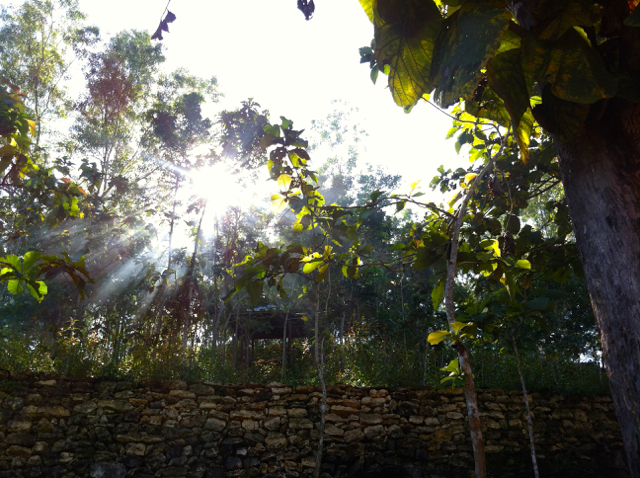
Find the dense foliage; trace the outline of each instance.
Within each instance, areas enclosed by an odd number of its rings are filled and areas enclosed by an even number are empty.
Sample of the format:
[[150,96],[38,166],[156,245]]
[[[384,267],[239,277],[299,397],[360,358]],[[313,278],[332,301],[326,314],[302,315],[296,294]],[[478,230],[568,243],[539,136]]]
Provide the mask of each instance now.
[[[240,380],[286,379],[296,382],[316,381],[310,350],[311,337],[293,340],[282,363],[282,342],[258,338],[251,346],[235,333],[243,321],[252,326],[250,311],[260,306],[312,316],[314,299],[321,304],[322,359],[328,381],[395,386],[439,384],[454,352],[444,343],[433,345],[426,339],[447,322],[441,306],[452,204],[422,203],[419,185],[407,195],[393,195],[400,178],[359,164],[359,139],[365,132],[353,123],[345,106],[313,125],[311,148],[284,118],[279,126],[270,124],[268,112],[251,100],[211,121],[203,117],[201,105],[218,97],[215,80],[198,79],[183,71],[164,73],[162,48],[142,32],[123,32],[100,44],[98,29],[86,26],[76,4],[27,3],[18,10],[3,10],[2,29],[38,18],[38,29],[49,29],[65,41],[46,45],[58,67],[39,82],[25,80],[32,69],[17,62],[4,64],[1,76],[7,79],[2,114],[3,219],[2,328],[3,353],[0,366],[13,369],[57,370],[64,373],[164,378],[182,376]],[[456,148],[469,144],[471,158],[482,158],[502,141],[506,146],[490,177],[471,203],[460,249],[464,277],[456,288],[462,323],[473,323],[471,346],[482,367],[477,380],[483,386],[517,387],[508,339],[517,337],[532,388],[596,392],[607,386],[597,369],[592,380],[584,380],[583,357],[597,358],[599,352],[594,322],[578,276],[580,271],[555,164],[545,135],[532,142],[534,160],[524,166],[518,159],[517,142],[495,123],[454,110]],[[214,235],[204,231],[207,220],[207,197],[190,196],[192,173],[218,163],[250,183],[265,164],[275,182],[272,211],[231,207],[216,215]],[[55,81],[71,59],[70,50],[85,62],[86,90],[75,101]],[[472,167],[469,171],[441,169],[431,186],[445,193],[464,188],[480,169]],[[50,131],[51,118],[69,115],[75,118],[69,131],[57,131],[58,141],[36,147],[37,131]],[[21,59],[39,31],[35,28],[3,45],[8,54]],[[51,104],[68,105],[44,110],[35,103],[46,81]],[[317,173],[307,168],[308,150],[326,156]],[[276,296],[262,286],[277,285]],[[310,284],[323,281],[314,293]]]

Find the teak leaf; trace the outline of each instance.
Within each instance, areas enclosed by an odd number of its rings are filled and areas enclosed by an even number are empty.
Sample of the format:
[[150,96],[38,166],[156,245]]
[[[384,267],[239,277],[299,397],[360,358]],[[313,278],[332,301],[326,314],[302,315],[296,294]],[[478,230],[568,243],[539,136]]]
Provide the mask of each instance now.
[[461,97],[469,97],[476,87],[482,69],[500,46],[502,37],[508,26],[512,15],[505,10],[504,2],[469,0],[457,11],[446,20],[435,46],[431,68],[430,82],[435,88],[435,100],[442,107],[446,108],[458,102]]
[[381,69],[389,66],[388,84],[396,104],[405,108],[414,106],[425,93],[429,93],[431,86],[429,78],[434,47],[443,22],[440,12],[432,1],[412,0],[379,0],[373,4],[373,19],[375,27],[375,43],[374,58]]

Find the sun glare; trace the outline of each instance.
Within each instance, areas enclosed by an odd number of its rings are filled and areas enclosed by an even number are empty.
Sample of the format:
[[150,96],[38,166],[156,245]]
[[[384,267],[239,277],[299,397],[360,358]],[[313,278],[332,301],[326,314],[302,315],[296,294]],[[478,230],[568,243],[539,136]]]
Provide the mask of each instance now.
[[191,175],[192,183],[192,188],[191,193],[207,200],[207,209],[218,215],[223,214],[229,206],[242,206],[243,200],[242,201],[243,192],[235,177],[231,174],[221,165],[215,165],[196,172]]

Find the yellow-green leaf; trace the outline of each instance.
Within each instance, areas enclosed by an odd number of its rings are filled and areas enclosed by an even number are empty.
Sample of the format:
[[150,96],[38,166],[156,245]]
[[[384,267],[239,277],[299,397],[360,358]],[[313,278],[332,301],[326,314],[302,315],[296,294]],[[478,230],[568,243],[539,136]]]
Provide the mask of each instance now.
[[471,322],[467,323],[464,323],[456,321],[454,322],[449,324],[450,326],[453,330],[456,335],[459,335],[460,331],[464,328],[472,324]]
[[27,119],[27,123],[29,124],[30,132],[31,135],[34,136],[36,135],[36,125],[35,121]]
[[367,15],[370,21],[373,22],[374,20],[373,10],[375,6],[375,0],[360,0],[360,3],[363,9]]
[[436,345],[443,341],[447,336],[451,335],[451,332],[442,330],[430,333],[427,339],[428,342],[432,345]]
[[474,173],[467,173],[464,177],[464,183],[469,184],[474,178],[478,176],[478,174]]
[[529,270],[531,269],[531,265],[529,261],[524,259],[520,259],[522,260],[518,260],[515,264],[515,268],[516,267],[523,269]]
[[8,281],[8,291],[12,294],[16,294],[22,291],[23,289],[22,285],[21,285],[19,280],[14,279]]
[[34,251],[30,251],[25,254],[23,258],[23,269],[24,273],[28,273],[33,266],[41,257],[41,253]]
[[277,214],[286,208],[287,204],[286,200],[282,198],[278,198],[274,200],[273,200],[271,204],[271,206],[272,212]]
[[498,241],[494,239],[486,239],[480,242],[480,246],[487,250],[489,250],[493,251],[494,258],[495,257],[499,257],[501,256],[501,252],[500,250]]
[[325,264],[321,267],[319,268],[317,278],[316,276],[316,280],[319,282],[322,282],[326,276],[328,271],[329,263]]
[[443,278],[436,284],[432,290],[431,296],[434,309],[438,307],[441,303],[444,295],[445,279]]
[[389,75],[388,84],[397,105],[410,108],[431,90],[430,73],[434,47],[443,23],[443,19],[439,10],[432,1],[416,0],[377,0],[372,6],[375,43],[374,57],[379,68]]
[[285,190],[287,190],[288,189],[290,185],[292,180],[290,175],[286,174],[282,174],[278,177],[277,182],[278,186],[279,186]]
[[516,129],[516,140],[518,144],[521,155],[521,159],[524,164],[528,163],[529,155],[529,147],[531,135],[533,128],[534,120],[532,112],[530,108],[528,108],[521,118]]
[[306,263],[303,267],[303,273],[308,274],[312,272],[316,269],[322,265],[323,261],[318,259],[312,262],[310,262]]

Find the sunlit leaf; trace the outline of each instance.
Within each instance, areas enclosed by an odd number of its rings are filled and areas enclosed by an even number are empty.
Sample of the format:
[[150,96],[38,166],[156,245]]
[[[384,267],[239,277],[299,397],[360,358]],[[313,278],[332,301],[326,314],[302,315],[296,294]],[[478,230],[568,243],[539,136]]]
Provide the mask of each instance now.
[[466,327],[467,327],[473,324],[471,323],[464,323],[456,321],[453,321],[455,322],[449,324],[450,326],[453,330],[456,335],[459,335],[460,331]]
[[12,294],[16,294],[22,291],[24,289],[23,288],[19,280],[13,279],[14,280],[9,280],[7,285],[8,289],[8,291]]
[[443,331],[438,331],[430,333],[427,339],[428,342],[432,345],[436,345],[443,341],[447,336],[451,335],[451,332],[442,330]]
[[271,207],[272,212],[277,214],[278,213],[284,210],[287,206],[287,201],[283,198],[280,198],[282,197],[272,200]]
[[268,134],[273,135],[273,137],[279,138],[281,134],[279,125],[272,125],[268,124],[263,127],[264,132]]
[[30,293],[39,303],[43,300],[48,291],[46,284],[42,281],[35,282],[37,289],[31,284],[27,284]]
[[323,262],[321,259],[317,259],[312,262],[310,262],[306,263],[303,267],[303,273],[308,274],[312,272],[323,264]]
[[389,88],[397,105],[404,107],[410,107],[416,104],[424,94],[430,92],[431,86],[429,79],[434,46],[443,22],[440,12],[432,1],[414,0],[379,0],[373,4],[373,20],[375,28],[375,43],[374,58],[380,67],[388,71]]
[[22,271],[22,266],[20,258],[18,256],[11,254],[10,254],[3,257],[0,257],[0,262],[4,262],[7,263],[13,267],[17,272],[21,273]]
[[479,175],[475,173],[466,173],[464,177],[464,183],[469,184],[470,184],[473,179]]
[[367,15],[370,21],[372,22],[374,21],[374,17],[373,10],[375,6],[376,1],[374,0],[360,0],[360,3],[362,7]]
[[317,282],[322,282],[325,278],[327,274],[329,265],[328,262],[321,267],[319,268],[318,273],[316,277]]
[[433,307],[435,309],[442,303],[444,294],[445,283],[445,279],[443,278],[433,287],[431,295]]
[[41,253],[34,251],[30,251],[32,252],[28,252],[24,255],[23,262],[23,270],[25,274],[29,272],[35,263],[39,261],[41,257]]
[[447,366],[440,369],[442,371],[448,372],[455,375],[459,375],[460,371],[459,370],[459,362],[457,358],[455,358],[451,360]]
[[500,258],[501,254],[498,241],[495,239],[486,239],[480,242],[480,246],[487,250],[489,250],[493,251],[493,255]]
[[36,125],[35,121],[27,119],[28,120],[26,120],[29,126],[30,132],[30,133],[32,136],[36,136]]
[[291,183],[292,179],[290,175],[286,174],[282,174],[278,177],[277,182],[278,186],[280,186],[283,190],[287,190],[289,187]]
[[529,261],[524,259],[520,259],[522,260],[518,260],[515,264],[515,268],[516,267],[523,269],[529,270],[531,269],[531,265]]
[[529,146],[534,124],[534,120],[532,112],[530,108],[528,108],[520,119],[517,127],[515,136],[518,144],[522,161],[525,165],[529,159]]

